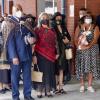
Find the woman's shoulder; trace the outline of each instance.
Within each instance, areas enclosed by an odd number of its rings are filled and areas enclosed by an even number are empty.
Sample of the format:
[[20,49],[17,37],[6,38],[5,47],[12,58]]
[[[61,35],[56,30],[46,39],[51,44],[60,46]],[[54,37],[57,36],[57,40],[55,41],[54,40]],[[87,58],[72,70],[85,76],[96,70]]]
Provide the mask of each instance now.
[[35,33],[39,33],[37,32],[41,31],[41,27],[36,27],[34,30]]
[[99,37],[100,35],[100,31],[98,26],[95,26],[94,30],[94,34]]

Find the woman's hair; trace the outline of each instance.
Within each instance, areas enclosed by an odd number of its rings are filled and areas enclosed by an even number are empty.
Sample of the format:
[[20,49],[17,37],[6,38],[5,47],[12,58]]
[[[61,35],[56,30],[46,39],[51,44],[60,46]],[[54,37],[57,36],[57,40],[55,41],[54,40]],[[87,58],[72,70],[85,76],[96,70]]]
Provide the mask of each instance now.
[[38,25],[36,26],[41,27],[41,20],[43,20],[45,15],[46,17],[47,15],[47,19],[49,19],[49,15],[47,13],[43,12],[39,15],[38,20]]

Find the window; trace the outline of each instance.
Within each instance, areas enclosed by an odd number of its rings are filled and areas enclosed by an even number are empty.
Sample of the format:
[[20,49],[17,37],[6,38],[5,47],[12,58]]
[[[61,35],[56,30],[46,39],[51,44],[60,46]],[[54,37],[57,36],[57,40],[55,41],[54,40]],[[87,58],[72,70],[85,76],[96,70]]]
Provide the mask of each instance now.
[[57,0],[45,0],[45,12],[49,13],[50,14],[54,14],[52,13],[57,12]]
[[37,14],[38,16],[41,12],[45,12],[49,14],[54,14],[52,13],[57,12],[57,0],[37,0]]

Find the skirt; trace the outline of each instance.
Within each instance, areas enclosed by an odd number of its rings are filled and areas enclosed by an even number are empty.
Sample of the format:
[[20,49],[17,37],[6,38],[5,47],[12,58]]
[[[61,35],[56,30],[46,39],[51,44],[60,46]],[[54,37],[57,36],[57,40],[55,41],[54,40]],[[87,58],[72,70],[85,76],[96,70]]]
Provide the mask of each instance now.
[[0,83],[9,84],[11,83],[11,76],[10,73],[11,75],[11,70],[9,69],[0,69]]
[[77,50],[76,53],[76,75],[79,80],[81,76],[82,77],[85,78],[85,75],[89,73],[93,73],[93,77],[94,79],[98,79],[99,78],[100,66],[99,61],[100,63],[99,54],[99,49],[97,44],[88,49],[84,50]]
[[55,89],[56,89],[56,85],[55,74],[55,64],[56,63],[52,62],[41,55],[37,53],[37,59],[38,63],[37,61],[39,69],[42,73],[43,71],[43,82],[39,83],[34,82],[33,85],[36,90],[42,91],[43,90],[47,92],[47,91],[51,91]]

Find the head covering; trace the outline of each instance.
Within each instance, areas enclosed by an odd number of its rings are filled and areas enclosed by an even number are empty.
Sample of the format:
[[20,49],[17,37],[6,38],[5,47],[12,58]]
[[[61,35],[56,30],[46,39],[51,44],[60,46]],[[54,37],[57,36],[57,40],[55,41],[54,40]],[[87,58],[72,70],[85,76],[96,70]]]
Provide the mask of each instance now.
[[31,14],[27,14],[29,15],[26,15],[26,19],[29,18],[31,18],[34,22],[36,19],[36,17]]
[[51,19],[52,20],[56,20],[54,19],[58,16],[61,16],[63,20],[64,18],[65,20],[65,15],[60,13],[61,12],[58,12],[54,13],[54,14]]

